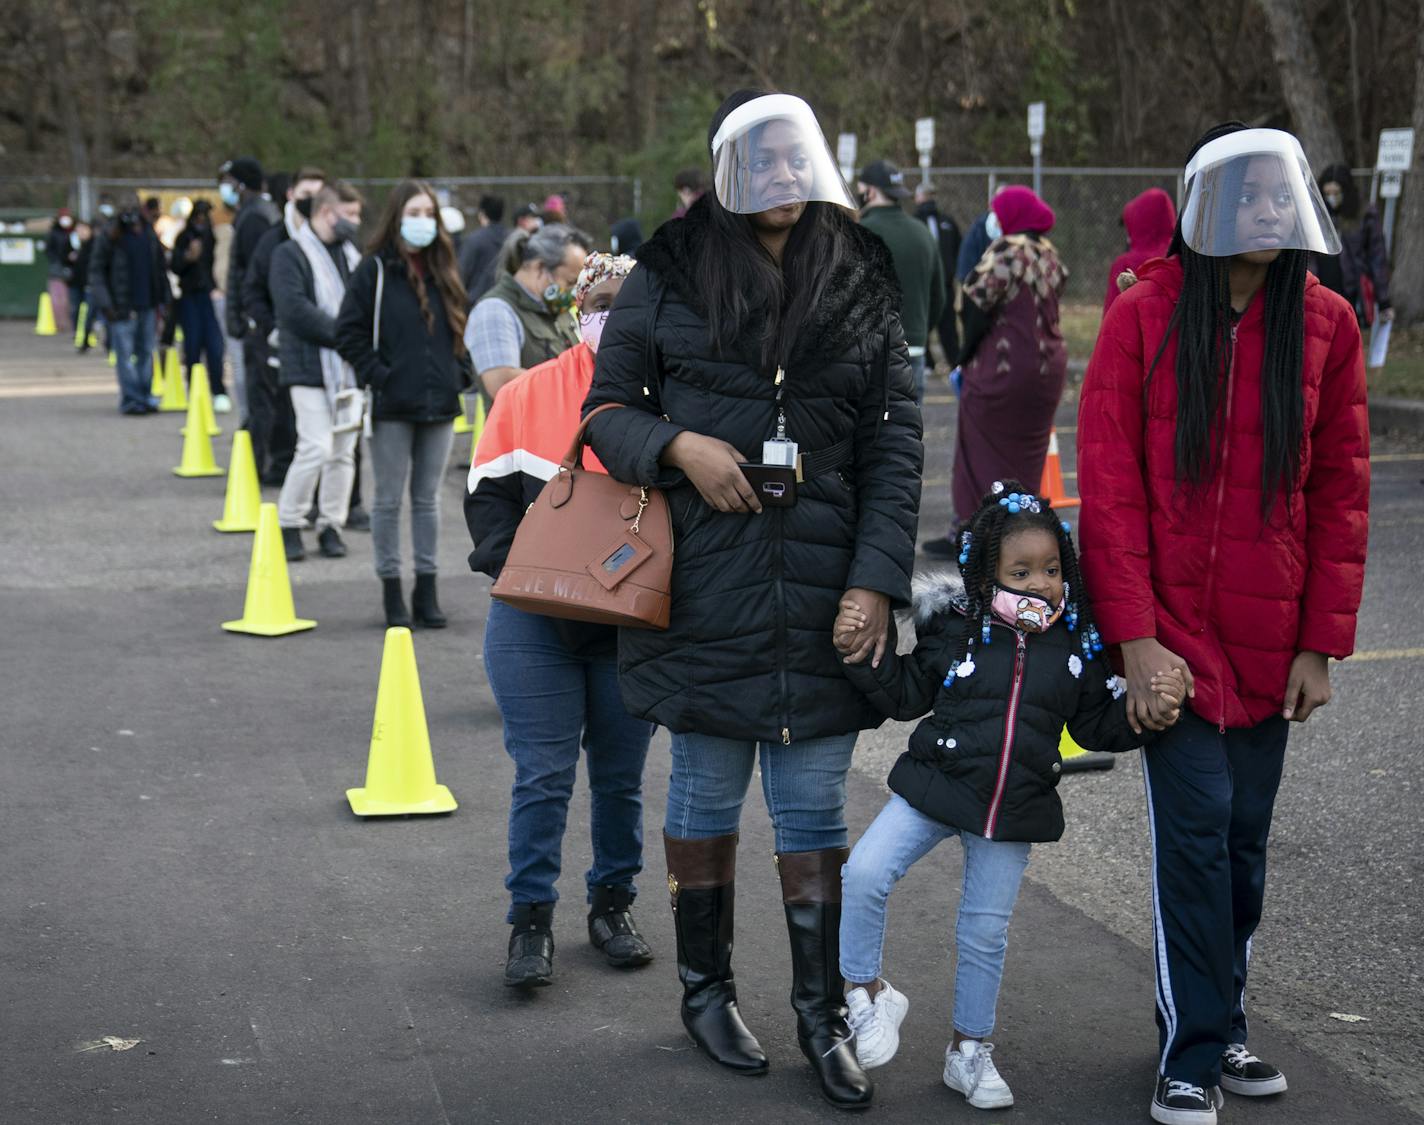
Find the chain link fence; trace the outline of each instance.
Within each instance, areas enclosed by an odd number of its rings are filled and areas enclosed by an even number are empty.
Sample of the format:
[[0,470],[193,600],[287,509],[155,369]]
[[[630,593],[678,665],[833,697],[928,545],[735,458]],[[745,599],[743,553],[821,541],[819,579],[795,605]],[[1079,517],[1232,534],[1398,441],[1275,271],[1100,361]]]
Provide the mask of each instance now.
[[[1077,302],[1102,301],[1113,260],[1128,247],[1121,216],[1124,205],[1149,188],[1161,188],[1180,204],[1182,189],[1180,168],[1152,168],[1042,167],[1042,195],[1056,213],[1056,225],[1050,236],[1069,272],[1065,298]],[[940,212],[953,218],[965,234],[976,219],[985,212],[996,190],[1009,183],[1032,186],[1034,169],[1030,166],[934,167],[928,169]],[[1362,199],[1371,199],[1374,173],[1369,169],[1355,169],[1354,177]],[[907,181],[914,175],[907,167]]]

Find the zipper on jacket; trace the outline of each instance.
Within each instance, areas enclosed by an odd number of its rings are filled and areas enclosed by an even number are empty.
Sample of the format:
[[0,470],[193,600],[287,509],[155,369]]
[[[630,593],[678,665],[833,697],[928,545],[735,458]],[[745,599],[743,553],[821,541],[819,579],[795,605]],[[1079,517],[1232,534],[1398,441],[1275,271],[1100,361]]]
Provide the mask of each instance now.
[[787,671],[787,632],[783,550],[783,508],[774,508],[768,514],[773,514],[775,522],[775,532],[773,544],[774,556],[774,585],[776,598],[777,636],[777,658],[780,693],[781,740],[783,745],[790,745],[792,738],[789,723],[789,681]]
[[[1209,551],[1206,585],[1203,598],[1202,613],[1203,619],[1202,632],[1206,630],[1205,620],[1210,613],[1214,595],[1216,564],[1222,520],[1222,512],[1227,482],[1227,470],[1230,456],[1231,428],[1234,394],[1234,378],[1236,366],[1238,326],[1234,321],[1230,329],[1231,348],[1226,381],[1226,403],[1223,422],[1222,445],[1222,458],[1218,470],[1218,486]],[[1219,732],[1225,734],[1225,694],[1223,690],[1220,701]]]
[[1008,772],[1015,740],[1017,716],[1026,663],[1026,637],[1024,633],[1016,630],[1016,652],[1014,672],[1005,723],[1004,737],[1001,749],[998,773],[994,792],[988,808],[983,835],[985,839],[993,839],[1000,807],[1006,787]]

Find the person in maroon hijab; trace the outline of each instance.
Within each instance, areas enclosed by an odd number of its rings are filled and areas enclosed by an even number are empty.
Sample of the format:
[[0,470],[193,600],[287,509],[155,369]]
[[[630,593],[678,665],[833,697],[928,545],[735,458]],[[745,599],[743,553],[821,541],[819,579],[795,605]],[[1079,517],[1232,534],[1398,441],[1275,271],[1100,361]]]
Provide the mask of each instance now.
[[1122,210],[1122,222],[1128,238],[1128,249],[1114,260],[1109,270],[1104,305],[1104,315],[1122,290],[1118,280],[1123,273],[1133,273],[1148,260],[1166,256],[1175,230],[1177,214],[1175,205],[1170,195],[1160,188],[1151,188],[1130,200]]

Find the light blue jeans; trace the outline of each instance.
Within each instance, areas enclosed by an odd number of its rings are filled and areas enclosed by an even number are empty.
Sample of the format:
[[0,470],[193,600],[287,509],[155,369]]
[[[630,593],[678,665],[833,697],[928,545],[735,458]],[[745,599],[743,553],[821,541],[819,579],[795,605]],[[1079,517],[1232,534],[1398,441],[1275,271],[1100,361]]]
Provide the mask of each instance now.
[[1030,851],[1029,843],[991,840],[951,827],[922,814],[894,794],[856,845],[843,869],[840,970],[847,982],[866,983],[880,976],[887,898],[895,884],[914,863],[945,839],[958,835],[964,850],[963,883],[956,927],[957,961],[955,979],[953,1025],[964,1036],[981,1040],[992,1033],[1007,944],[1007,930]]
[[666,834],[678,838],[705,839],[737,832],[753,769],[760,757],[763,792],[773,822],[776,850],[782,854],[845,847],[848,835],[844,815],[846,780],[857,735],[853,733],[790,743],[754,742],[708,735],[673,733],[671,740],[672,766],[665,820]]

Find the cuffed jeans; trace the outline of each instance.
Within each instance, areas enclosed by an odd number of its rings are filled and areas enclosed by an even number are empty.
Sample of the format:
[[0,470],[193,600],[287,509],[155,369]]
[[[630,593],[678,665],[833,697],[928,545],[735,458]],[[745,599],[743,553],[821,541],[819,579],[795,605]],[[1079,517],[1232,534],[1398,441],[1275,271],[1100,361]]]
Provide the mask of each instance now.
[[376,575],[382,579],[401,576],[400,508],[408,479],[411,503],[411,534],[416,575],[437,573],[436,553],[441,521],[439,492],[453,439],[453,421],[416,423],[397,421],[376,421],[369,442],[376,497],[370,515]]
[[136,311],[117,319],[109,326],[110,344],[116,355],[116,370],[120,393],[119,409],[125,413],[146,413],[149,408],[153,351],[155,346],[157,329],[155,313],[152,309]]
[[953,1027],[967,1038],[982,1039],[993,1033],[1007,944],[1007,930],[1031,848],[1025,842],[990,840],[944,824],[917,811],[895,793],[857,843],[843,869],[840,970],[847,982],[868,983],[880,977],[887,899],[896,882],[920,859],[946,838],[958,836],[964,850],[963,881],[955,932],[956,950]]
[[556,901],[563,839],[581,746],[587,759],[593,863],[585,877],[587,887],[632,885],[642,866],[642,777],[653,725],[628,714],[621,699],[615,656],[585,660],[569,649],[556,621],[492,600],[485,632],[484,653],[487,676],[503,719],[505,746],[516,766],[508,826],[509,872],[505,881],[513,905]]
[[1276,716],[1254,727],[1224,731],[1192,714],[1187,714],[1142,753],[1153,857],[1153,911],[1160,1074],[1206,1087],[1219,1084],[1221,1054],[1228,1044],[1248,1041],[1244,999],[1252,936],[1260,920],[1264,901],[1267,840],[1284,761],[1289,724]]
[[760,758],[763,792],[773,822],[777,852],[801,852],[845,847],[848,835],[844,815],[846,780],[857,735],[853,733],[791,742],[755,742],[693,733],[671,735],[672,766],[665,822],[667,835],[687,839],[711,838],[737,832],[753,769]]
[[323,387],[292,386],[289,391],[297,422],[297,449],[282,486],[278,502],[279,523],[284,528],[303,527],[314,496],[318,499],[318,531],[332,527],[340,529],[345,523],[355,470],[353,452],[359,437],[359,429],[336,434],[332,431],[332,410]]

